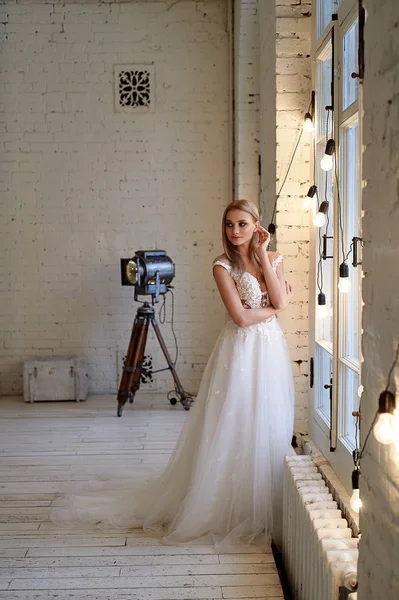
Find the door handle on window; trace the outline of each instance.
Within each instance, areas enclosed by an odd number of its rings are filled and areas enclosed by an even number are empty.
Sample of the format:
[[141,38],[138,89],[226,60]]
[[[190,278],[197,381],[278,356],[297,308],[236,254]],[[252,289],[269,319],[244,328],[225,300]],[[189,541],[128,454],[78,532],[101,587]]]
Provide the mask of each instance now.
[[357,266],[362,264],[362,262],[358,260],[358,243],[360,242],[361,247],[363,247],[363,238],[356,236],[352,238],[353,254],[353,259],[352,263],[353,267],[357,267]]

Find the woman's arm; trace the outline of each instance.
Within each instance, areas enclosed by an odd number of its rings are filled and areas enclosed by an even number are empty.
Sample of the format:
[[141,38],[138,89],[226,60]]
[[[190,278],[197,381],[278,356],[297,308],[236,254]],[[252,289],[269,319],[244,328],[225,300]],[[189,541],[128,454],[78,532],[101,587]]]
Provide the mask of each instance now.
[[[292,299],[293,295],[292,288],[285,279],[283,260],[283,256],[276,267],[276,273],[280,286],[283,298],[283,304],[285,308]],[[279,255],[278,252],[273,260],[275,260]]]
[[270,242],[270,235],[268,231],[259,224],[257,230],[258,234],[258,239],[255,250],[260,261],[269,297],[274,308],[281,310],[287,306],[286,288],[282,263],[278,265],[275,273],[269,258],[267,248]]
[[[264,255],[259,256],[260,259],[268,293],[271,302],[274,307],[278,309],[283,309],[288,305],[287,296],[287,292],[284,272],[283,261],[280,261],[276,268],[276,272],[274,270],[267,251],[265,251]],[[277,258],[278,254],[274,257]]]
[[220,294],[224,304],[231,318],[236,325],[240,327],[244,327],[250,325],[259,323],[277,314],[279,310],[273,307],[253,309],[247,309],[243,307],[237,290],[234,282],[228,271],[219,265],[215,265],[213,268],[214,277]]

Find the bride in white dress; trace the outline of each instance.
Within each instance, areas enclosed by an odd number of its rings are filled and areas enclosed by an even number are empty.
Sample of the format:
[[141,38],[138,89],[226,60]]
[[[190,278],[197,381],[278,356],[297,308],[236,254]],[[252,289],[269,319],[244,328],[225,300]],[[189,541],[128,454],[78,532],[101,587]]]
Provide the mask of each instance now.
[[127,482],[116,487],[66,496],[61,507],[53,511],[52,518],[57,522],[75,520],[125,527],[141,527],[150,534],[161,538],[164,544],[212,541],[220,549],[239,542],[281,543],[282,497],[282,477],[284,456],[293,453],[291,442],[293,431],[294,391],[291,367],[285,339],[275,315],[287,306],[292,296],[291,287],[285,282],[282,255],[267,252],[270,234],[261,227],[256,207],[245,199],[229,203],[223,216],[223,241],[225,253],[213,262],[213,273],[222,299],[231,318],[221,331],[203,375],[196,401],[190,412],[166,469],[158,477]]

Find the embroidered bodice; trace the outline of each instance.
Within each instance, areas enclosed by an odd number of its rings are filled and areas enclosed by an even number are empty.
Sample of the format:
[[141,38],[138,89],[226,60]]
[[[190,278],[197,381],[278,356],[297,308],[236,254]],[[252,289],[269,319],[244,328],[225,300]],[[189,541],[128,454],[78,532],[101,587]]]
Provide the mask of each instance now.
[[[234,281],[242,303],[245,308],[264,308],[272,305],[267,291],[262,291],[261,287],[256,277],[250,273],[245,271],[241,273],[234,270],[231,266],[224,262],[219,260],[214,260],[213,266],[219,265],[226,269],[230,274]],[[272,262],[272,267],[275,273],[279,263],[283,260],[282,255],[278,255]]]

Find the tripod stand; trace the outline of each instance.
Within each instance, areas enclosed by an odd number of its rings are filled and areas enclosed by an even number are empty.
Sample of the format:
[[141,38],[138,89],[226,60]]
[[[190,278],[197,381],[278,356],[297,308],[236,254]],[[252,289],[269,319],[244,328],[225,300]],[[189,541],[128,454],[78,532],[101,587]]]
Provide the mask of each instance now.
[[[193,400],[191,395],[185,392],[182,386],[164,341],[158,324],[155,318],[155,309],[146,302],[142,306],[138,308],[132,331],[119,388],[117,399],[118,399],[117,416],[121,417],[127,400],[132,403],[135,395],[140,386],[142,367],[143,367],[145,347],[148,334],[149,324],[152,323],[156,335],[174,380],[176,394],[185,410],[189,410],[191,404]],[[177,399],[173,397],[169,401],[173,405],[177,404]]]

